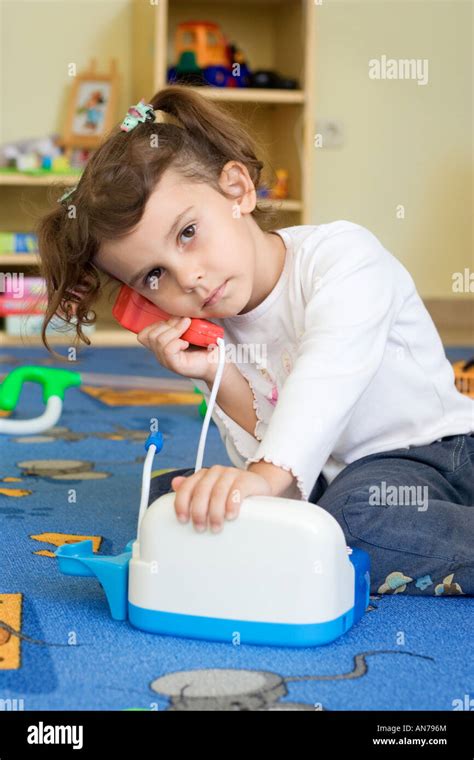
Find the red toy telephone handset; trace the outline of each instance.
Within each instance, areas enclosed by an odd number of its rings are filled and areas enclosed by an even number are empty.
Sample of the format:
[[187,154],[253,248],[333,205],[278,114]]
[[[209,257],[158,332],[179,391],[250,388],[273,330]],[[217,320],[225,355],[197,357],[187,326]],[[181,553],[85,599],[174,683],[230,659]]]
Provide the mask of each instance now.
[[[124,283],[120,290],[112,310],[113,317],[123,326],[134,333],[138,333],[149,325],[162,320],[168,320],[171,316]],[[217,344],[217,338],[224,338],[224,329],[207,320],[192,317],[190,326],[180,337],[194,345],[204,347],[213,344]]]

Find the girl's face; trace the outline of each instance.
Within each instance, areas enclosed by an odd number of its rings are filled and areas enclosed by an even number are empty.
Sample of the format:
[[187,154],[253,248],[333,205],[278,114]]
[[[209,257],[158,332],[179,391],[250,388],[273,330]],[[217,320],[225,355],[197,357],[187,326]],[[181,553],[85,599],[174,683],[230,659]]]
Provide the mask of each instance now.
[[[255,190],[246,168],[233,160],[224,167],[220,180],[220,186],[234,197],[228,199],[207,184],[189,181],[172,169],[166,171],[148,201],[142,219],[134,231],[123,238],[104,243],[94,260],[98,268],[127,284],[171,315],[205,318],[224,318],[241,313],[252,300],[257,246],[264,235],[251,215],[256,202]],[[208,305],[204,303],[221,285],[225,285],[218,301]]]

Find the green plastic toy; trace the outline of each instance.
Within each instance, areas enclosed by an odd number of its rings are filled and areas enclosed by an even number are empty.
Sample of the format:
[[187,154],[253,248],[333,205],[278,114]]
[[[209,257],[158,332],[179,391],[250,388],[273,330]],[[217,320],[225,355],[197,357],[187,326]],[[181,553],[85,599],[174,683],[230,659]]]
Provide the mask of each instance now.
[[[18,403],[24,383],[28,381],[40,383],[43,387],[43,401],[46,406],[45,412],[37,418],[24,420],[20,419],[0,418],[0,433],[9,433],[29,435],[42,432],[56,425],[62,412],[65,391],[71,387],[80,386],[82,381],[81,373],[63,369],[42,367],[29,365],[17,368],[7,375],[0,385],[0,409],[11,411],[15,409]],[[202,400],[198,408],[200,417],[204,419],[207,409],[206,402],[202,392],[195,386],[194,391],[202,395]]]
[[45,412],[37,418],[22,420],[0,418],[0,433],[31,434],[42,432],[54,426],[61,416],[65,392],[68,388],[80,385],[82,381],[80,373],[67,370],[34,366],[25,366],[17,368],[7,375],[0,387],[0,408],[6,411],[11,411],[16,408],[24,383],[28,381],[40,383],[43,387],[43,400],[46,406]]

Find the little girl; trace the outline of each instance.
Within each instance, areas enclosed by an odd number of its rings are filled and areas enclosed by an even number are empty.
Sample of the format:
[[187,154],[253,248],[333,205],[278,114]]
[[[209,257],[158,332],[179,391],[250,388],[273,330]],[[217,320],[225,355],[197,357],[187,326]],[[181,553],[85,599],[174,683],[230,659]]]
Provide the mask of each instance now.
[[455,389],[453,369],[445,356],[441,340],[407,270],[366,227],[347,221],[266,230],[265,212],[256,207],[262,167],[252,141],[237,121],[221,108],[182,85],[173,85],[158,92],[149,104],[136,104],[90,159],[76,188],[65,195],[39,226],[39,248],[49,296],[42,337],[47,350],[46,325],[57,312],[68,322],[74,313],[78,338],[89,343],[80,326],[95,321],[87,315],[100,290],[99,270],[128,285],[173,316],[140,331],[138,341],[153,352],[161,365],[194,381],[208,400],[217,368],[216,350],[194,348],[181,338],[192,317],[208,319],[223,326],[228,351],[213,416],[234,467],[215,466],[194,472],[192,467],[155,477],[149,500],[174,489],[177,518],[192,519],[195,528],[221,530],[225,519],[237,518],[240,500],[253,494],[307,500],[329,511],[340,524],[348,545],[365,549],[371,556],[371,592],[443,595],[474,594],[474,429],[473,402]]

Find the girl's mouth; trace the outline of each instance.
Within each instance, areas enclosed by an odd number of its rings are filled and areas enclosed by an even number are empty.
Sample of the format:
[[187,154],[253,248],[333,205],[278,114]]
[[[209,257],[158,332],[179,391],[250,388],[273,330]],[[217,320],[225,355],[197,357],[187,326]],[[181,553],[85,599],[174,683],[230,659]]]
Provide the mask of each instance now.
[[218,302],[223,295],[226,287],[227,279],[213,294],[210,298],[203,303],[203,308],[213,305]]

